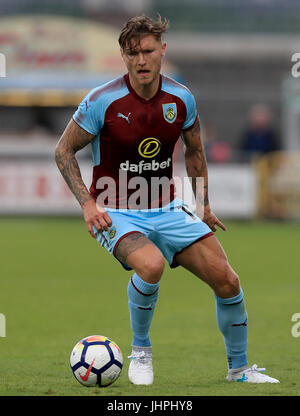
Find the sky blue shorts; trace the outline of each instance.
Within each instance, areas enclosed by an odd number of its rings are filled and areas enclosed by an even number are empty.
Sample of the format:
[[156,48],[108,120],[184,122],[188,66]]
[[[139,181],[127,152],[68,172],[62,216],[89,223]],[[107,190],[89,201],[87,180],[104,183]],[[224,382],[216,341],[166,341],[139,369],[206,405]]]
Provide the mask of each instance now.
[[[166,207],[154,210],[114,210],[106,209],[113,223],[108,231],[98,232],[94,226],[94,231],[100,244],[111,254],[115,255],[116,249],[122,239],[132,233],[139,232],[143,234],[158,247],[172,268],[179,266],[174,259],[175,255],[191,244],[199,240],[207,237],[213,234],[210,228],[192,211],[179,199],[177,198]],[[126,270],[132,270],[128,265],[121,263]]]

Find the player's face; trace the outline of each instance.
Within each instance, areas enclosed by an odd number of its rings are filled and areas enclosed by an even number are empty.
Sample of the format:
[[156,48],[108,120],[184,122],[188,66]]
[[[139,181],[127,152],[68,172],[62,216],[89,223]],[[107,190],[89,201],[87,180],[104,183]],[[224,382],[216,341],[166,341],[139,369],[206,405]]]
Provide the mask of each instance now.
[[130,47],[121,50],[122,56],[128,70],[131,79],[136,86],[148,85],[157,80],[160,73],[162,59],[165,54],[166,44],[159,41],[152,35],[145,35],[138,41],[132,41]]

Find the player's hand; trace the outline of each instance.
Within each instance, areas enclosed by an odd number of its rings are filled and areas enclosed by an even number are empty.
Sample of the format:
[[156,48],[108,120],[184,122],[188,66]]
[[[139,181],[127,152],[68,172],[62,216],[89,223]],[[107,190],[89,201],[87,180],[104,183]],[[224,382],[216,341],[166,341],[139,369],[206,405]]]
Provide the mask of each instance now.
[[105,209],[101,207],[99,207],[93,199],[91,199],[84,203],[82,207],[84,218],[88,228],[89,232],[93,238],[96,238],[93,228],[94,225],[98,232],[102,232],[103,230],[107,231],[110,226],[112,225],[112,221]]
[[220,227],[223,231],[226,231],[226,227],[225,226],[210,209],[211,208],[208,208],[204,210],[204,214],[203,221],[204,222],[210,227],[213,232],[216,232],[217,230],[216,226]]

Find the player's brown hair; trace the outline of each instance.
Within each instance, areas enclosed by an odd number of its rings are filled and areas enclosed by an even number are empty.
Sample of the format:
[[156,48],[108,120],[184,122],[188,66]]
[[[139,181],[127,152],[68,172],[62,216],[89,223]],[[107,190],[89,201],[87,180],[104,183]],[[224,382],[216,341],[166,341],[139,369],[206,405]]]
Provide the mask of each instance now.
[[136,39],[138,44],[143,35],[152,35],[159,41],[161,40],[162,34],[166,32],[169,26],[169,23],[167,19],[162,20],[161,16],[159,14],[157,20],[154,20],[147,16],[141,15],[129,19],[123,28],[120,34],[119,39],[119,44],[122,49],[128,48],[132,48],[132,40]]

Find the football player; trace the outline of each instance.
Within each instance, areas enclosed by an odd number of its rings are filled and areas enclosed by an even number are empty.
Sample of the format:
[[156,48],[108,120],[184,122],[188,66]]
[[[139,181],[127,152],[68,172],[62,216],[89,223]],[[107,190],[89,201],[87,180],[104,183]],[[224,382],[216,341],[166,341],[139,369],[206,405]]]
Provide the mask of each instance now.
[[[228,364],[227,380],[255,383],[279,383],[276,379],[270,377],[261,372],[256,365],[249,366],[247,358],[248,320],[243,293],[238,276],[232,268],[220,243],[214,234],[218,227],[225,231],[225,227],[211,209],[208,196],[208,180],[206,159],[200,134],[200,125],[195,100],[189,89],[172,79],[161,74],[161,64],[166,51],[166,43],[162,38],[168,27],[168,22],[159,18],[155,21],[145,15],[128,19],[119,36],[120,52],[128,71],[125,75],[92,90],[82,101],[66,128],[56,148],[55,157],[59,169],[82,208],[88,231],[104,247],[128,270],[133,270],[127,289],[131,326],[133,335],[129,379],[134,384],[149,385],[153,383],[152,351],[149,331],[159,292],[160,283],[166,259],[171,267],[182,266],[209,285],[214,293],[218,326],[224,337]],[[198,209],[194,212],[181,200],[175,197],[174,182],[172,178],[172,157],[175,144],[181,134],[185,147],[185,162],[188,175],[191,179]],[[76,152],[91,143],[93,158],[93,177],[91,187],[87,189],[81,177],[79,166],[75,157]]]

